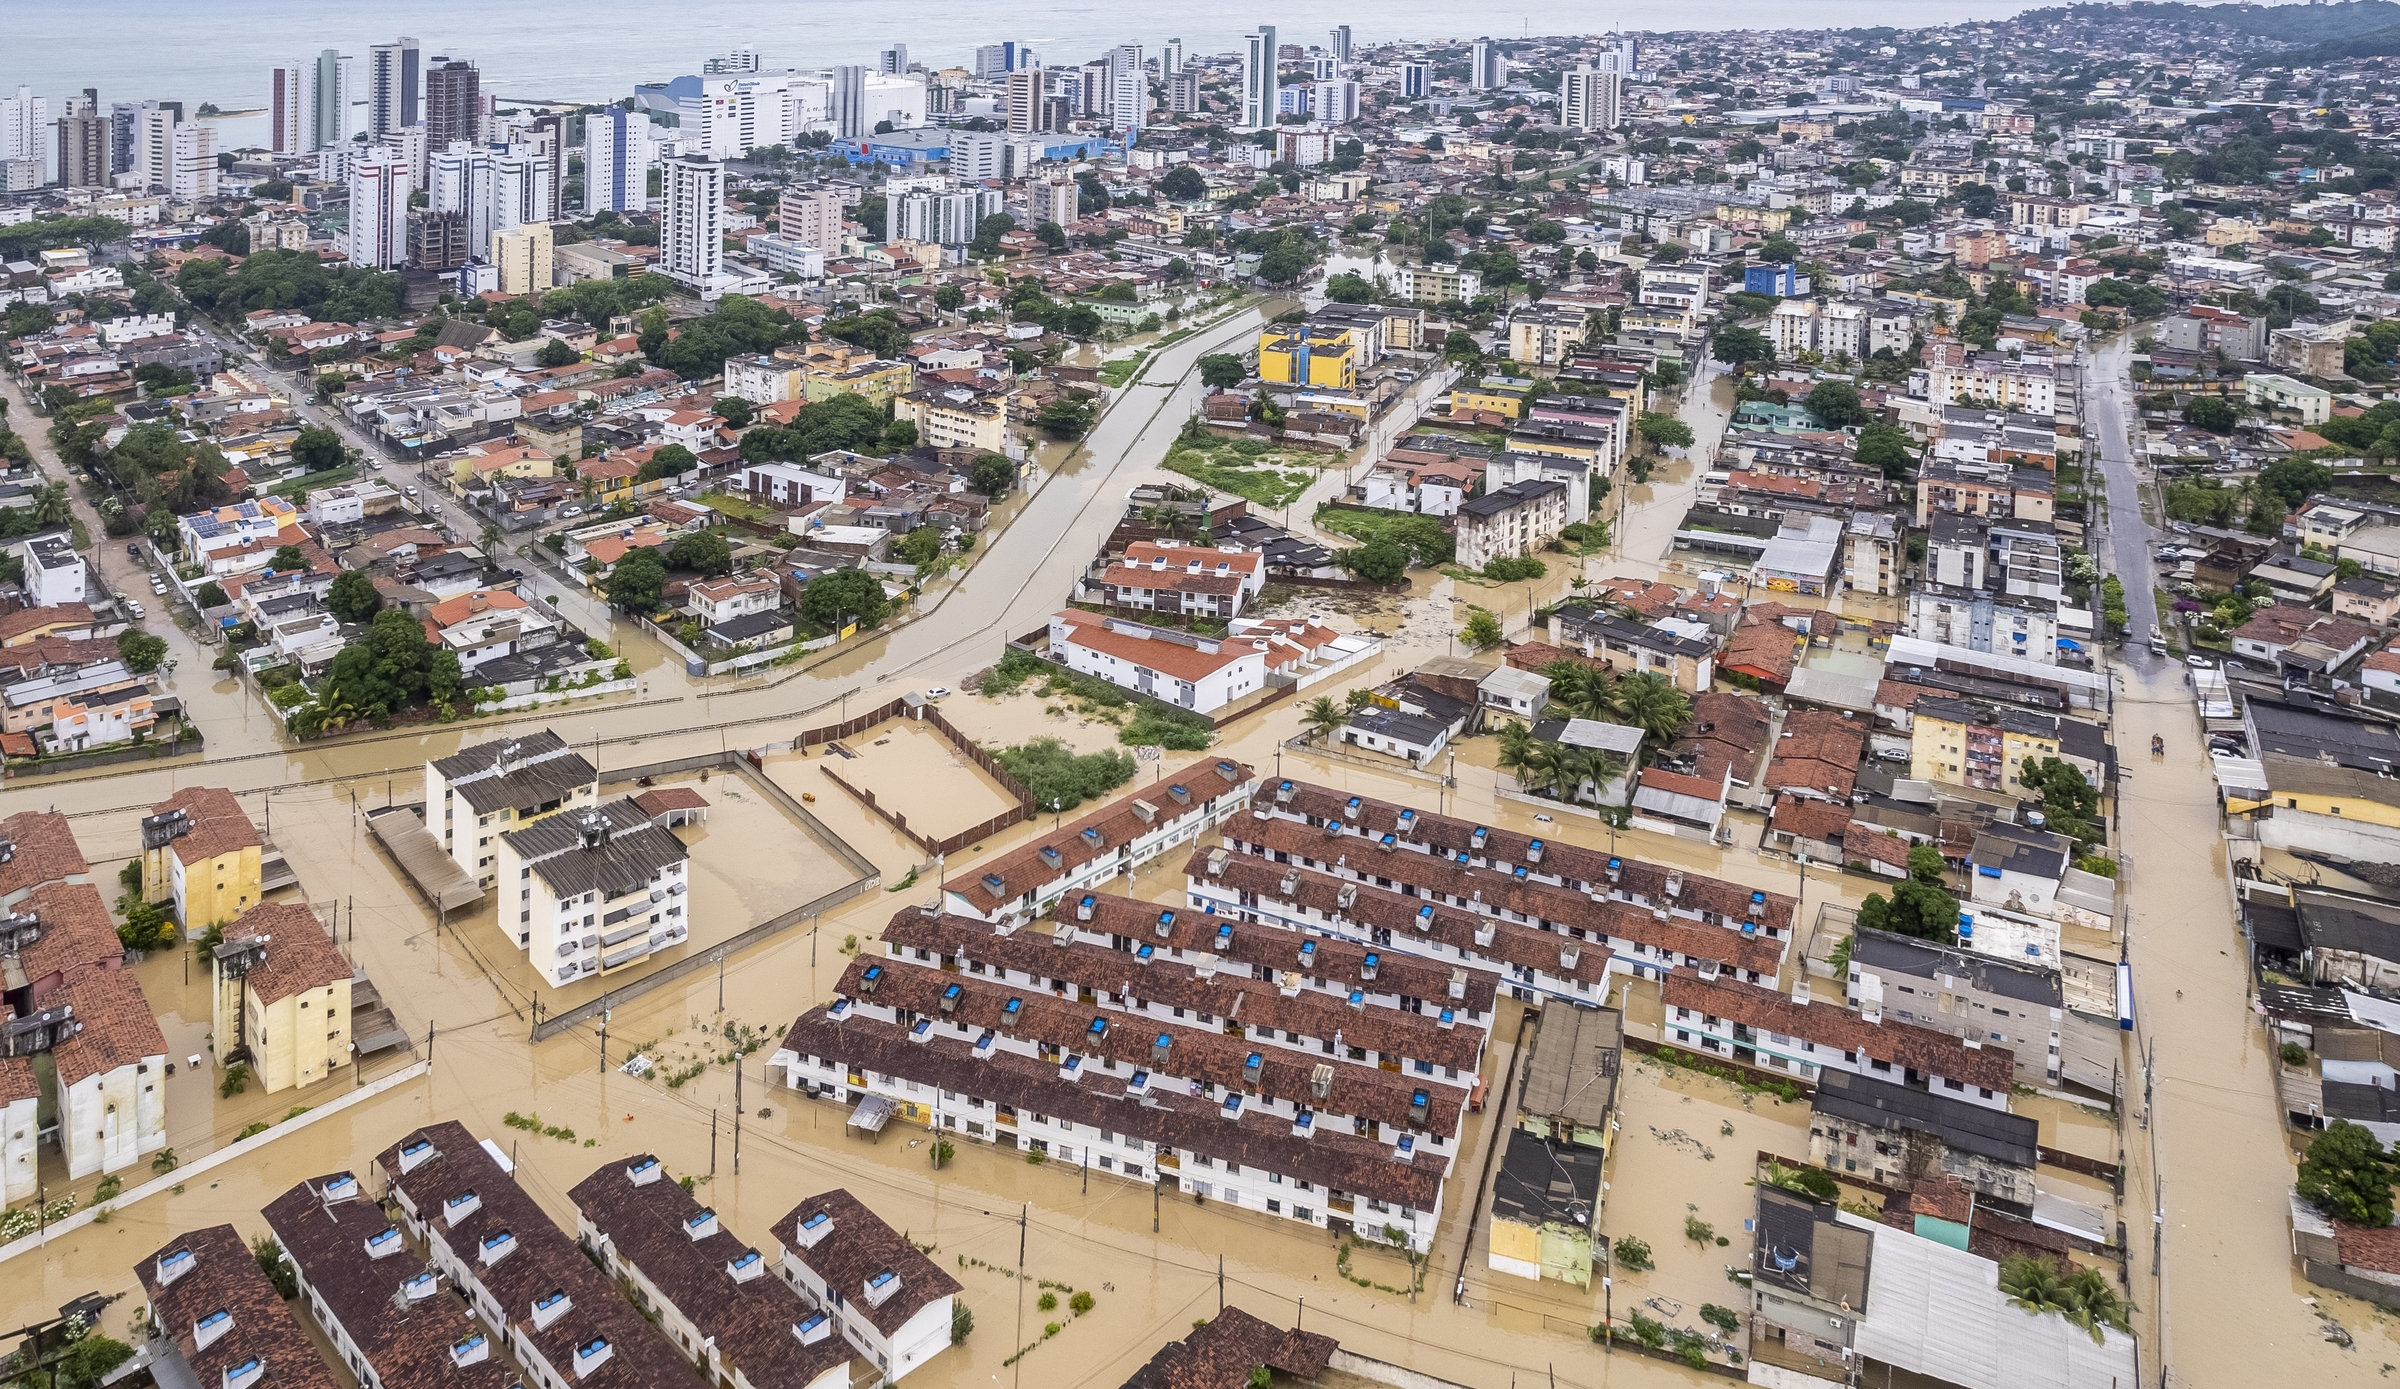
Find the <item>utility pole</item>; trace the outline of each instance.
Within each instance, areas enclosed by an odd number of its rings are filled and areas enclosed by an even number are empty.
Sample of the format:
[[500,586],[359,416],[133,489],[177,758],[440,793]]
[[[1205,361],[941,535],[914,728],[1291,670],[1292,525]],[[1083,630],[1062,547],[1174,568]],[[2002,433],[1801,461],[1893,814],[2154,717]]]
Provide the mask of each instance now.
[[429,1074],[433,1057],[436,1026],[437,1025],[429,1020],[428,1029],[427,1054],[426,1056]]
[[712,1108],[711,1119],[711,1147],[710,1174],[712,1178],[716,1174],[717,1160],[718,1111]]
[[1218,1262],[1217,1289],[1219,1315],[1225,1310],[1225,1292],[1224,1261],[1221,1253]]
[[742,1125],[742,1088],[744,1055],[737,1050],[734,1057],[735,1077],[735,1106],[733,1141],[733,1163],[735,1176],[739,1176],[740,1141]]
[[[1029,1214],[1029,1202],[1021,1205],[1020,1220],[1020,1248],[1016,1279],[1017,1343],[1023,1345],[1024,1321],[1024,1285],[1026,1281],[1027,1235],[1027,1225]],[[1021,1377],[1022,1355],[1012,1369],[1012,1389],[1016,1389]]]
[[604,1076],[608,1068],[607,1049],[606,1051],[607,1033],[610,1011],[606,1005],[606,997],[604,994],[603,1005],[600,1014],[599,1043],[599,1072]]

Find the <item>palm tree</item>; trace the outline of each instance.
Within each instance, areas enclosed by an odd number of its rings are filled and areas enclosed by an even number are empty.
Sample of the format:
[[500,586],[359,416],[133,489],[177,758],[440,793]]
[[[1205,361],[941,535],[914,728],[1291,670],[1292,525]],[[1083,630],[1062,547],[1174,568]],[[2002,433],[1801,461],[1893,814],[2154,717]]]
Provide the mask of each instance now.
[[1552,681],[1549,697],[1550,705],[1566,718],[1607,719],[1610,697],[1610,675],[1606,669],[1580,661],[1561,658],[1546,664],[1537,672]]
[[32,504],[32,521],[38,528],[65,525],[72,515],[66,483],[58,482],[44,485],[35,492]]
[[1301,723],[1305,730],[1327,740],[1347,722],[1347,712],[1330,697],[1320,695],[1301,711]]
[[1172,539],[1178,534],[1184,523],[1185,518],[1179,506],[1171,500],[1162,498],[1143,509],[1139,516],[1142,521],[1158,530],[1162,536]]
[[1679,731],[1689,717],[1690,701],[1665,677],[1655,672],[1631,673],[1616,682],[1611,702],[1618,721],[1643,729],[1645,752],[1653,754]]
[[1512,722],[1503,726],[1498,733],[1497,765],[1498,769],[1513,772],[1521,789],[1530,789],[1531,783],[1538,775],[1538,763],[1542,750],[1524,725]]
[[2104,1343],[2103,1327],[2112,1327],[2122,1332],[2131,1334],[2130,1317],[2135,1309],[2100,1270],[2079,1266],[2066,1280],[2067,1287],[2077,1300],[2081,1310],[2080,1316],[2070,1317],[2092,1335],[2096,1343]]
[[2067,1316],[2077,1309],[2074,1293],[2049,1260],[2028,1256],[2019,1256],[2003,1261],[1998,1280],[1999,1288],[2013,1303],[2037,1314],[2052,1313]]

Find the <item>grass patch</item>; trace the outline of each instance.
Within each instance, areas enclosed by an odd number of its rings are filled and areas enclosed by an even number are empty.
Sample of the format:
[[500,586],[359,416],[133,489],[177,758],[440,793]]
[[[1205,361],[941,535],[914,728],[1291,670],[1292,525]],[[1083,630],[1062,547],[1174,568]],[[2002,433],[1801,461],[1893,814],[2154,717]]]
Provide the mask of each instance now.
[[1341,507],[1330,503],[1319,506],[1311,521],[1318,529],[1366,542],[1387,538],[1408,552],[1411,564],[1421,567],[1435,567],[1453,560],[1455,552],[1453,539],[1442,532],[1439,518],[1405,512]]
[[1105,385],[1112,387],[1122,387],[1139,373],[1151,355],[1151,349],[1141,349],[1126,357],[1103,362],[1098,369],[1098,374]]
[[1178,449],[1170,453],[1162,465],[1167,470],[1189,478],[1215,490],[1238,495],[1258,505],[1278,510],[1298,499],[1317,478],[1313,467],[1306,471],[1287,470],[1272,465],[1277,461],[1272,454],[1253,458],[1236,453],[1214,458],[1197,450]]
[[690,500],[696,504],[710,508],[731,517],[770,527],[781,528],[784,519],[782,514],[767,506],[722,492],[709,492]]
[[1136,768],[1133,757],[1113,749],[1079,755],[1068,751],[1057,738],[1046,737],[994,751],[994,758],[1033,793],[1037,805],[1056,811],[1073,808],[1088,799],[1098,799],[1132,779]]
[[355,480],[359,475],[357,468],[346,466],[309,474],[278,484],[268,489],[270,495],[296,501],[306,492]]

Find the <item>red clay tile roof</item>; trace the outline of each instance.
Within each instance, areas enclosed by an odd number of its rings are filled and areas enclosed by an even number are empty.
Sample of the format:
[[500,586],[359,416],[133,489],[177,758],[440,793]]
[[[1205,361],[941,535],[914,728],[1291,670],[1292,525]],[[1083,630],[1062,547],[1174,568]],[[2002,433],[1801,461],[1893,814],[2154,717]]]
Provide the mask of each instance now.
[[1279,1329],[1236,1307],[1228,1307],[1182,1340],[1167,1343],[1121,1389],[1245,1389],[1255,1368],[1263,1365],[1290,1379],[1312,1381],[1322,1374],[1339,1345],[1334,1338],[1313,1332]]
[[164,1057],[167,1049],[163,1034],[132,973],[118,969],[87,973],[64,988],[60,993],[74,1008],[78,1032],[52,1051],[60,1083],[67,1085],[126,1066]]
[[647,790],[632,798],[637,806],[653,818],[668,811],[687,809],[706,809],[710,804],[702,794],[689,787],[675,786]]
[[249,988],[266,1004],[354,978],[354,972],[312,909],[302,904],[259,904],[243,914],[224,933],[228,942],[268,938],[264,959],[245,976]]
[[92,969],[114,969],[122,964],[124,948],[97,887],[59,882],[38,887],[13,910],[36,916],[40,922],[39,938],[19,952],[19,966],[27,982],[46,995],[41,982],[54,977],[58,983],[71,982]]
[[204,862],[225,854],[263,845],[261,837],[229,790],[219,787],[190,787],[151,807],[153,815],[163,815],[178,809],[185,811],[193,827],[170,842],[178,858],[186,865]]
[[1667,976],[1662,987],[1662,1003],[1669,1008],[1683,1008],[1912,1069],[1921,1073],[2006,1093],[2013,1081],[2013,1051],[1989,1044],[1975,1048],[1948,1034],[1887,1018],[1878,1024],[1833,1003],[1800,1004],[1773,990],[1722,979],[1708,982],[1679,968]]
[[0,863],[0,895],[13,895],[45,883],[87,876],[90,871],[64,815],[46,811],[23,811],[0,820],[0,839],[12,847],[9,857]]
[[[1251,767],[1225,759],[1204,758],[1155,784],[1139,787],[1069,826],[1033,840],[986,863],[977,878],[952,891],[981,911],[994,914],[1047,883],[1064,877],[1092,859],[1115,854],[1133,839],[1150,830],[1158,820],[1201,813],[1206,804],[1236,791],[1251,779]],[[1167,792],[1170,786],[1188,787],[1193,803],[1181,805]],[[1137,801],[1152,807],[1152,819],[1137,812]],[[1055,853],[1055,861],[1045,856],[1045,850]]]
[[1772,814],[1771,825],[1776,832],[1793,834],[1810,839],[1839,842],[1851,820],[1848,805],[1811,798],[1802,798],[1783,794],[1778,796]]

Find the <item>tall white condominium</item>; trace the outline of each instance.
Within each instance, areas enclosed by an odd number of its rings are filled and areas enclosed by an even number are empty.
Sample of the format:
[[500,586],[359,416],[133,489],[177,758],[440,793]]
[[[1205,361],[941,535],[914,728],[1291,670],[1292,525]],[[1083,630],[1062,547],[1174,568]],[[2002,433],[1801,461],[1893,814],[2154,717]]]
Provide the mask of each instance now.
[[1316,121],[1330,125],[1348,125],[1358,118],[1358,84],[1355,80],[1345,78],[1314,83],[1312,106]]
[[490,225],[494,233],[529,223],[546,223],[557,219],[557,184],[554,159],[547,151],[523,144],[512,144],[492,158],[493,205]]
[[397,268],[406,259],[407,215],[411,186],[406,160],[387,148],[370,147],[349,161],[349,264],[383,271]]
[[647,175],[655,159],[649,116],[617,105],[585,117],[584,213],[595,214],[601,211],[630,212],[647,208]]
[[359,103],[355,59],[328,47],[313,61],[309,97],[311,111],[312,149],[345,144],[359,131],[353,114]]
[[897,42],[892,46],[882,51],[880,57],[880,72],[885,75],[904,75],[909,71],[910,61],[906,44]]
[[1269,129],[1276,125],[1278,98],[1278,49],[1275,27],[1263,24],[1257,31],[1244,36],[1243,87],[1240,128],[1248,130]]
[[1332,55],[1338,63],[1346,66],[1351,62],[1352,42],[1351,25],[1344,24],[1332,28],[1329,33]]
[[1109,123],[1112,129],[1129,130],[1138,128],[1143,122],[1150,104],[1150,87],[1144,68],[1141,45],[1123,43],[1112,50],[1109,61],[1110,91]]
[[313,115],[308,96],[310,81],[308,68],[295,61],[276,65],[270,72],[270,150],[277,154],[307,153],[313,149]]
[[199,122],[176,122],[171,133],[171,160],[167,185],[170,195],[176,198],[197,201],[212,199],[217,195],[218,167],[215,129]]
[[973,241],[983,218],[1005,211],[1000,191],[989,188],[971,188],[951,191],[919,191],[903,195],[891,204],[896,239],[955,245]]
[[1402,99],[1417,99],[1427,95],[1429,84],[1429,64],[1423,60],[1410,60],[1403,63],[1400,70],[1400,87]]
[[658,269],[678,281],[700,288],[709,288],[723,272],[723,225],[724,167],[721,162],[698,156],[683,156],[665,161]]
[[436,214],[460,214],[466,219],[466,244],[479,256],[488,249],[495,226],[494,218],[496,170],[493,152],[488,147],[460,142],[430,155],[430,184],[428,190],[428,210]]
[[135,126],[130,168],[143,188],[167,188],[172,181],[175,129],[181,122],[182,106],[181,102],[145,103],[135,113]]
[[863,65],[837,65],[831,69],[832,118],[837,138],[858,139],[871,132],[873,122],[866,120],[867,106],[866,86],[867,70]]
[[842,240],[843,208],[839,193],[831,188],[786,189],[781,193],[778,208],[779,227],[783,235],[809,247],[836,254]]
[[46,158],[51,126],[50,105],[47,98],[35,96],[30,87],[20,85],[12,96],[0,97],[0,161],[39,160]]
[[415,38],[403,37],[394,42],[374,45],[369,49],[368,102],[368,133],[379,139],[419,121],[420,67],[419,45]]
[[1183,42],[1179,37],[1170,39],[1163,45],[1160,72],[1161,78],[1172,78],[1183,70]]
[[1605,52],[1600,54],[1594,65],[1602,71],[1610,71],[1629,78],[1638,72],[1639,39],[1633,38],[1622,38],[1613,41]]
[[1568,129],[1587,130],[1615,129],[1620,123],[1621,77],[1619,73],[1580,66],[1563,74],[1561,89],[1561,124]]
[[1478,38],[1472,46],[1470,57],[1470,86],[1476,90],[1497,90],[1505,84],[1506,64],[1498,45],[1488,38]]

